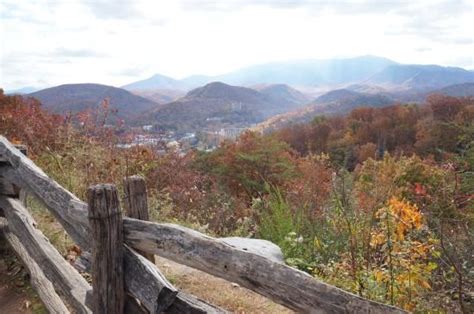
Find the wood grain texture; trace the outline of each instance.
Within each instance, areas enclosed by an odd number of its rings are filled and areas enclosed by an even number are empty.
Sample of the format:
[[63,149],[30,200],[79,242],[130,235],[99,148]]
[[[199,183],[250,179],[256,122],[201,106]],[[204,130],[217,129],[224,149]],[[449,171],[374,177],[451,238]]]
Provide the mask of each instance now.
[[149,217],[147,197],[147,193],[146,184],[144,178],[136,175],[125,178],[123,183],[124,187],[124,192],[125,196],[124,201],[126,212],[126,216],[137,219],[142,220],[149,221]]
[[[3,195],[11,197],[18,197],[20,193],[21,192],[19,188],[10,182],[0,174],[0,195]],[[0,163],[0,168],[4,167],[8,167],[8,164],[4,163]]]
[[[144,178],[140,176],[131,176],[126,178],[125,178],[123,183],[124,187],[124,201],[126,213],[126,216],[140,220],[149,221],[149,216],[146,184]],[[149,253],[141,252],[137,252],[149,260],[154,263],[154,255]]]
[[220,313],[228,313],[228,312],[216,306],[206,302],[194,296],[181,291],[180,290],[175,301],[164,313],[171,314],[200,314],[211,313],[215,314]]
[[26,268],[30,276],[30,280],[32,287],[36,290],[39,297],[50,314],[63,314],[70,313],[66,306],[56,292],[52,283],[46,276],[41,268],[35,260],[30,255],[19,239],[9,230],[6,222],[4,219],[0,219],[0,232],[3,232],[5,239]]
[[89,187],[87,192],[89,215],[88,214],[92,239],[92,267],[93,307],[94,313],[105,313],[103,314],[123,313],[125,301],[124,276],[123,267],[123,251],[122,213],[119,202],[118,193],[114,185],[107,184]]
[[[127,246],[125,246],[125,252],[129,252],[125,256],[124,262],[125,272],[125,280],[130,283],[129,289],[132,291],[141,291],[141,295],[140,302],[152,313],[161,313],[173,303],[178,293],[177,289],[172,285],[153,263],[131,249]],[[146,290],[144,287],[144,283],[146,283]],[[136,280],[138,276],[141,280]]]
[[[14,147],[18,150],[23,154],[26,156],[28,151],[26,146],[21,144],[19,145],[11,145]],[[3,163],[7,163],[8,161],[7,157],[4,155],[4,151],[0,146],[0,164]],[[4,139],[7,141],[9,140]]]
[[[127,313],[134,314],[149,314],[150,312],[143,307],[139,302],[139,301],[127,294],[126,297],[124,308],[124,313],[129,314]],[[87,305],[92,308],[93,306],[93,295],[92,291],[88,291],[86,298],[86,305]]]
[[68,263],[50,243],[48,239],[35,227],[36,223],[29,213],[22,205],[20,201],[15,199],[0,197],[0,205],[4,210],[8,223],[8,228],[18,239],[23,245],[30,256],[39,266],[48,280],[52,283],[56,291],[62,298],[73,312],[78,313],[91,313],[91,310],[85,305],[86,295],[91,288],[84,278]]

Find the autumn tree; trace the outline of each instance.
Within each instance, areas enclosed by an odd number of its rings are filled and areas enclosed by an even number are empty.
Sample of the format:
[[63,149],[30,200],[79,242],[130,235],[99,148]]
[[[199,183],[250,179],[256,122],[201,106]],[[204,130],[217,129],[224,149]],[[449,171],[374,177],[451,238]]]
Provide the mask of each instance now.
[[225,142],[222,146],[205,158],[205,162],[202,163],[203,169],[211,173],[235,195],[245,195],[250,203],[252,198],[265,193],[265,184],[270,184],[274,186],[282,186],[289,179],[295,175],[294,154],[288,144],[279,140],[272,136],[265,136],[250,132],[246,132],[235,142]]

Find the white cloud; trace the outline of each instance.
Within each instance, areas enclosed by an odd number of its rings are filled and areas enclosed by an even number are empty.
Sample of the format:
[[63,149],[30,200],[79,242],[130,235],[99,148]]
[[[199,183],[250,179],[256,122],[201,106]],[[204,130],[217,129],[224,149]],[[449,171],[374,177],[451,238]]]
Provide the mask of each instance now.
[[474,68],[474,5],[472,1],[441,0],[411,1],[290,1],[248,0],[210,1],[143,1],[72,0],[34,1],[1,0],[0,5],[1,20],[0,83],[6,89],[28,86],[83,82],[94,82],[119,86],[158,73],[179,77],[195,74],[219,74],[252,64],[295,59],[324,58],[372,54],[387,57],[403,63],[431,63]]

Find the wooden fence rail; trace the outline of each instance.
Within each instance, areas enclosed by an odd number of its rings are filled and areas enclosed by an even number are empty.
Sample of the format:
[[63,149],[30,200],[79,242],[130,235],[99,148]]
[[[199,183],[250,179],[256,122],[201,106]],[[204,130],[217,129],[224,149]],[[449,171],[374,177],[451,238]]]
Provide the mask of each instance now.
[[[220,313],[225,311],[196,298],[178,291],[165,278],[152,261],[155,254],[233,282],[236,282],[289,308],[301,312],[328,312],[403,313],[400,309],[365,299],[317,280],[305,273],[257,254],[239,249],[221,241],[187,228],[172,224],[160,224],[138,219],[147,219],[146,190],[142,179],[135,177],[126,179],[124,183],[126,196],[125,205],[128,215],[138,218],[121,217],[119,201],[112,197],[114,186],[100,186],[89,189],[89,206],[51,179],[46,174],[5,139],[0,136],[0,183],[3,177],[3,186],[11,184],[27,191],[42,201],[61,224],[74,241],[85,251],[92,250],[93,294],[101,294],[93,297],[95,312],[116,313],[122,312],[124,296],[119,296],[122,290],[119,284],[123,282],[126,293],[139,301],[143,312],[194,313]],[[16,221],[13,208],[19,207],[16,201],[0,196],[0,207],[6,211],[7,223]],[[112,308],[103,307],[98,301],[113,283],[117,290],[117,295],[108,297],[123,299],[114,303]],[[122,265],[123,280],[104,269],[102,275],[94,273],[101,263],[117,269]],[[98,207],[116,218],[107,217],[108,225],[101,225],[103,230],[97,229],[95,220],[99,214]],[[119,245],[114,249],[100,245],[100,234],[105,235],[104,231],[118,241],[107,241],[108,244],[115,242]],[[80,295],[82,304],[86,305],[85,294],[90,287],[84,286]],[[104,259],[99,260],[98,251],[111,250]],[[72,297],[66,286],[61,296]],[[57,284],[54,276],[47,277],[53,285]],[[21,228],[17,228],[15,235],[24,233]],[[74,297],[66,303],[75,302]],[[123,237],[124,244],[119,244]],[[119,261],[123,254],[123,261]],[[18,238],[22,243],[24,239]]]

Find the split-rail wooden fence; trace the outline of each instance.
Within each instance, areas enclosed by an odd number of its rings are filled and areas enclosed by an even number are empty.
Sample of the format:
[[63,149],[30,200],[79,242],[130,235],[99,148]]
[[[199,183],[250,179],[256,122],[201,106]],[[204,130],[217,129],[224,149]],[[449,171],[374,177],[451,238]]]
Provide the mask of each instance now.
[[[175,288],[153,263],[153,256],[158,255],[235,283],[254,291],[296,312],[313,313],[403,313],[400,309],[365,299],[320,281],[301,271],[250,252],[236,248],[217,239],[178,225],[149,222],[144,180],[136,176],[124,179],[126,216],[122,215],[118,194],[114,185],[105,184],[89,187],[86,204],[49,177],[22,152],[5,138],[0,135],[0,216],[1,228],[7,241],[23,263],[30,275],[32,285],[48,310],[52,313],[222,313],[227,311]],[[40,200],[84,253],[73,266],[65,260],[36,226],[35,222],[22,201],[26,193]],[[78,268],[91,274],[92,285],[79,273]]]

